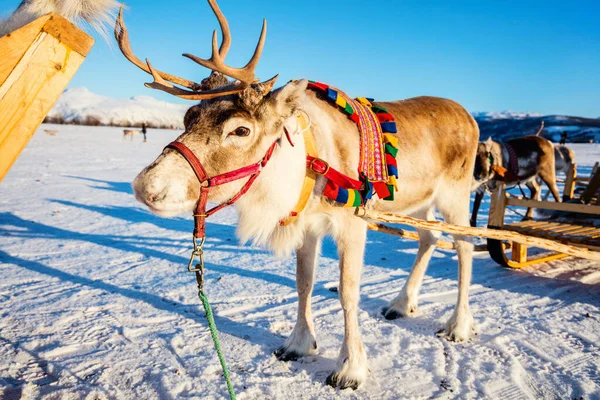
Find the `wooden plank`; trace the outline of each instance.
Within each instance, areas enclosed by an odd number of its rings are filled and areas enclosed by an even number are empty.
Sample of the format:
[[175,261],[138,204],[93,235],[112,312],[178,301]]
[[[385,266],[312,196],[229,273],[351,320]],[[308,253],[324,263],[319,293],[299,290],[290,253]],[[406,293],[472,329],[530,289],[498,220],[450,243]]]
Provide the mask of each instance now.
[[41,32],[36,40],[36,44],[19,62],[0,90],[0,180],[2,179],[62,92],[85,58],[62,44],[54,37],[45,33]]
[[42,31],[54,36],[57,40],[65,45],[85,58],[91,49],[94,43],[94,39],[90,36],[78,29],[73,29],[74,27],[67,19],[55,14],[50,14],[50,17],[43,27]]
[[576,246],[560,243],[554,240],[550,240],[536,237],[523,235],[519,233],[503,229],[476,228],[445,223],[438,221],[427,221],[416,219],[411,217],[379,212],[372,210],[367,210],[360,207],[356,209],[356,215],[367,220],[373,220],[390,223],[402,224],[414,227],[420,229],[439,231],[452,234],[479,237],[485,237],[498,240],[507,240],[526,245],[529,247],[538,247],[574,256],[600,261],[600,252],[590,251],[580,246]]
[[0,38],[0,86],[2,86],[7,78],[11,73],[20,60],[28,50],[29,46],[39,34],[41,30],[51,16],[48,14],[15,31],[11,32]]
[[534,234],[537,232],[544,232],[553,228],[557,227],[561,225],[560,223],[551,223],[540,221],[535,221],[539,224],[525,226],[513,224],[504,225],[505,229],[509,229],[513,231],[517,231],[521,232]]
[[584,226],[582,227],[581,227],[577,230],[569,232],[570,237],[571,236],[576,235],[580,235],[594,231],[597,228],[590,226]]
[[[600,245],[600,231],[594,227],[587,227],[567,224],[569,230],[558,232],[556,230],[536,231],[530,231],[511,224],[504,227],[506,230],[518,232],[525,235],[529,235],[558,241],[562,243],[582,245],[589,247],[590,246]],[[596,240],[593,236],[597,236]]]
[[512,224],[511,225],[522,227],[527,227],[538,223],[541,221],[533,220],[525,220],[523,221],[519,221]]
[[547,236],[549,238],[567,237],[570,241],[570,238],[576,236],[580,236],[591,228],[587,227],[576,226],[566,230],[565,230],[558,232],[549,232]]
[[556,234],[561,235],[570,234],[570,231],[577,230],[581,228],[581,226],[580,225],[562,224],[561,225],[551,230],[550,234]]
[[526,199],[514,198],[510,198],[507,200],[509,205],[524,207],[529,207],[541,209],[546,209],[569,212],[591,214],[596,215],[600,215],[600,206],[588,205],[584,204],[562,203]]

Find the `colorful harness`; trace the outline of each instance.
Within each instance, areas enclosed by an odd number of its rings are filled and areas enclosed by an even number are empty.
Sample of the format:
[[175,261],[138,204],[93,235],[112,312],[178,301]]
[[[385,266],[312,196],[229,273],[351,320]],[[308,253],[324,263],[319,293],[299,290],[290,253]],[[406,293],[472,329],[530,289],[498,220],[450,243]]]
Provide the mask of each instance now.
[[394,200],[394,193],[397,189],[398,168],[396,160],[398,141],[392,134],[397,132],[394,118],[385,108],[370,104],[374,100],[362,97],[353,100],[340,90],[319,82],[309,81],[308,88],[324,94],[328,100],[336,105],[346,113],[351,120],[357,124],[359,130],[361,147],[358,169],[360,180],[360,185],[352,184],[345,184],[329,178],[323,195],[344,206],[355,207],[363,205],[375,194],[382,200]]
[[505,168],[499,165],[494,165],[494,161],[493,156],[490,155],[491,159],[491,165],[490,169],[496,176],[499,179],[506,182],[519,182],[519,176],[518,157],[513,147],[505,142],[500,144],[505,148],[507,152],[509,157],[508,168]]

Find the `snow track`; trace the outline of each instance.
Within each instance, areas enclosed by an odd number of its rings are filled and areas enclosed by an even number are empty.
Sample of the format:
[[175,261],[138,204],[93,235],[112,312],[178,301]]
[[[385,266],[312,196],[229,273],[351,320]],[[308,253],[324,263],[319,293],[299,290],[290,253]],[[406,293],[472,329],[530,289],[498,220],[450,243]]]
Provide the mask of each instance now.
[[[122,142],[119,128],[51,127],[60,131],[56,137],[37,134],[0,187],[0,353],[0,398],[170,399],[175,398],[222,399],[226,393],[212,343],[196,293],[193,276],[186,272],[192,225],[190,218],[161,219],[147,212],[132,196],[129,181],[178,133],[150,130],[148,143]],[[454,344],[434,336],[453,310],[457,291],[455,253],[436,250],[423,284],[417,316],[388,322],[380,311],[396,295],[405,281],[416,252],[416,243],[370,232],[361,289],[360,328],[372,372],[368,382],[356,392],[334,390],[323,383],[334,366],[343,335],[343,318],[337,295],[337,257],[334,243],[325,239],[313,297],[314,322],[319,348],[318,354],[288,363],[278,362],[272,354],[294,327],[297,303],[294,260],[277,260],[261,249],[239,245],[235,238],[235,212],[230,209],[210,219],[206,245],[207,289],[239,399],[398,399],[421,398],[454,399],[542,399],[571,398],[600,399],[600,278],[598,265],[571,257],[521,271],[502,270],[483,253],[475,256],[471,306],[480,334],[470,342]],[[582,174],[588,173],[594,161],[600,159],[600,146],[574,146]],[[488,202],[483,203],[480,224],[484,224]]]

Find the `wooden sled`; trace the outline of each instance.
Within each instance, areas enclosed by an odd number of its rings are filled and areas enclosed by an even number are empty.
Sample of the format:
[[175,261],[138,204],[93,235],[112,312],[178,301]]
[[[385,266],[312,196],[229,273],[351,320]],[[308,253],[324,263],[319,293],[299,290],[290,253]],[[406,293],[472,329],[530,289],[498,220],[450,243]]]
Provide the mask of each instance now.
[[[597,195],[600,185],[600,171],[596,168],[590,178],[577,178],[575,164],[567,174],[563,196],[563,204],[550,201],[538,201],[511,196],[506,193],[504,186],[500,186],[492,195],[488,225],[488,228],[514,232],[528,236],[551,240],[563,244],[587,249],[594,252],[600,252],[600,226],[582,221],[574,216],[588,215],[592,218],[600,218],[600,207]],[[492,259],[502,266],[514,268],[520,268],[543,262],[559,259],[570,255],[560,251],[540,254],[528,259],[527,245],[512,242],[511,259],[506,256],[507,242],[500,240],[488,238],[487,243],[488,250]],[[532,207],[538,209],[558,211],[556,217],[548,220],[534,220],[522,221],[510,224],[503,223],[507,206]],[[575,195],[576,186],[583,183],[585,185],[579,196]]]
[[27,25],[0,38],[0,181],[2,180],[23,149],[83,62],[94,43],[94,39],[57,14],[50,13],[32,22]]

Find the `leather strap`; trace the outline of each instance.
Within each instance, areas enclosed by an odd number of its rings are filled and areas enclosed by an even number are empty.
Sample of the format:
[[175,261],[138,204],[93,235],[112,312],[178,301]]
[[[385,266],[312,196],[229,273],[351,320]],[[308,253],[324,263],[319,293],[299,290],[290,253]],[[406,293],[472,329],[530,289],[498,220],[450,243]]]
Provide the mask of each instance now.
[[[298,202],[296,204],[290,213],[290,215],[280,221],[280,226],[285,226],[291,224],[297,219],[299,214],[303,211],[311,196],[316,183],[316,173],[313,171],[307,168]],[[314,136],[307,120],[303,113],[299,113],[297,116],[298,128],[303,131],[303,137],[305,145],[305,149],[307,156],[318,157],[318,152]],[[286,130],[287,139],[293,147],[293,143]]]
[[[277,142],[276,140],[269,148],[263,158],[260,162],[209,178],[201,163],[195,155],[187,146],[180,142],[173,142],[165,147],[177,150],[189,164],[200,182],[200,191],[199,198],[194,211],[194,229],[193,233],[195,238],[201,238],[205,237],[205,221],[207,217],[227,206],[234,204],[238,199],[248,191],[260,173],[262,169],[270,159],[272,155]],[[244,178],[250,176],[250,177],[237,194],[225,202],[207,211],[206,206],[210,187],[220,185]]]
[[316,173],[325,177],[334,183],[346,189],[350,189],[361,190],[363,185],[361,181],[348,177],[330,166],[327,162],[319,158],[308,156],[307,157],[307,169],[314,171]]

